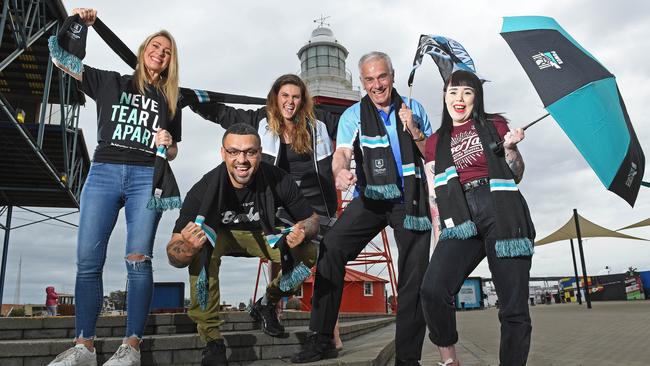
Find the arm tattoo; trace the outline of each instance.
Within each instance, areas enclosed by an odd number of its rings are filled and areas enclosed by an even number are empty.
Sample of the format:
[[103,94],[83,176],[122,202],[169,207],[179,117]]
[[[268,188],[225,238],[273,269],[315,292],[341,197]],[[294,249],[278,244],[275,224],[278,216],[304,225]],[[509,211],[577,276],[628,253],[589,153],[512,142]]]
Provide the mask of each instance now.
[[179,239],[172,242],[168,245],[167,251],[169,263],[173,266],[177,268],[183,268],[189,265],[193,257],[198,251],[191,247],[182,239]]
[[505,154],[505,160],[510,169],[515,177],[515,182],[519,183],[523,177],[525,166],[523,160],[517,148],[513,149],[506,149]]
[[318,233],[320,228],[319,221],[319,217],[317,214],[313,214],[313,215],[306,219],[301,222],[303,223],[305,230],[305,240],[309,240],[315,238]]

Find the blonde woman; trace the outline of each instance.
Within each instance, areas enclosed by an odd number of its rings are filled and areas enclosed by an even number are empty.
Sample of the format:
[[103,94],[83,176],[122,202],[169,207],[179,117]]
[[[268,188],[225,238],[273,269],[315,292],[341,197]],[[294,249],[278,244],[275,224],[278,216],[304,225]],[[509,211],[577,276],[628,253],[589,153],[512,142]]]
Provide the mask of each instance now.
[[[177,143],[181,138],[181,110],[177,108],[178,92],[178,72],[177,49],[173,38],[167,31],[160,31],[146,38],[139,49],[137,67],[133,75],[121,75],[117,72],[100,70],[85,65],[81,77],[81,90],[97,104],[97,131],[98,143],[90,170],[81,195],[79,227],[77,242],[77,270],[75,290],[76,308],[75,346],[58,355],[49,366],[97,365],[97,358],[93,343],[96,333],[96,322],[102,307],[103,297],[102,273],[108,241],[117,219],[119,211],[124,208],[127,225],[127,236],[124,260],[128,275],[126,333],[123,343],[116,352],[104,365],[140,365],[139,347],[147,319],[153,288],[152,265],[151,261],[155,234],[161,214],[146,207],[152,192],[154,164],[157,146],[167,146],[167,160],[173,160],[178,152]],[[97,13],[95,9],[73,9],[72,14],[78,14],[82,22],[90,27],[95,21]]]

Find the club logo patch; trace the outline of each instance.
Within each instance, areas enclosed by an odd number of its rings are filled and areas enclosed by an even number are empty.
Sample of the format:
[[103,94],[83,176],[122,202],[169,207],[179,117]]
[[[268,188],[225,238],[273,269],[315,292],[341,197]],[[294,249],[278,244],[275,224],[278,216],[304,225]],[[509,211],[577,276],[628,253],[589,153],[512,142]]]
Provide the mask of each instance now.
[[385,166],[385,163],[383,158],[378,158],[380,159],[373,159],[373,176],[386,176],[387,172],[387,170]]
[[80,23],[73,22],[70,26],[67,32],[70,38],[77,40],[81,38],[79,34],[82,32],[83,27]]
[[550,51],[546,52],[540,52],[532,56],[532,58],[540,70],[546,69],[551,67],[557,69],[561,69],[561,66],[563,63],[562,59],[557,55],[556,51]]
[[70,27],[71,31],[74,33],[80,33],[82,29],[82,25],[78,23],[73,23]]

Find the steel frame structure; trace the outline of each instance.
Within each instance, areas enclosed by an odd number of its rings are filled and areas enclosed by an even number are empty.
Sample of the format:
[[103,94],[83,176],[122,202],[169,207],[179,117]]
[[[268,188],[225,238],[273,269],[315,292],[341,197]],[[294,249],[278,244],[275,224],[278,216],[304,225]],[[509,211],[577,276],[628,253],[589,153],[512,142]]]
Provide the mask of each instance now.
[[[60,0],[4,0],[2,4],[2,14],[0,20],[0,46],[3,56],[0,62],[0,74],[3,78],[0,83],[0,116],[14,126],[18,136],[22,137],[22,143],[31,154],[25,159],[32,158],[49,177],[50,187],[40,187],[18,186],[7,178],[0,178],[0,199],[8,204],[0,207],[0,216],[5,215],[5,223],[0,225],[0,229],[4,230],[4,236],[2,260],[0,271],[0,305],[2,302],[7,262],[10,231],[46,221],[53,220],[76,227],[76,225],[60,218],[78,212],[79,198],[87,170],[87,151],[85,158],[78,152],[86,149],[80,134],[78,126],[80,105],[77,92],[73,94],[77,84],[71,77],[54,67],[48,55],[44,82],[40,93],[33,92],[34,86],[41,87],[40,83],[28,83],[33,94],[42,94],[36,131],[19,120],[16,109],[10,102],[12,90],[5,87],[7,83],[4,77],[17,72],[6,72],[13,63],[25,61],[32,62],[37,61],[33,53],[38,41],[41,46],[45,37],[56,32],[67,15]],[[66,203],[60,206],[74,210],[56,215],[49,215],[21,206],[11,204],[10,194],[25,191],[38,195],[64,195]],[[46,131],[58,130],[62,144],[63,156],[63,169],[55,165],[44,149]],[[12,227],[12,217],[14,206],[41,217],[32,222]],[[27,205],[39,207],[47,207],[36,202]],[[55,104],[61,106],[57,112],[52,111]],[[36,71],[32,70],[25,76],[36,75]],[[56,100],[51,103],[51,94],[56,94]],[[56,71],[58,82],[52,81]],[[10,36],[4,32],[11,32]]]

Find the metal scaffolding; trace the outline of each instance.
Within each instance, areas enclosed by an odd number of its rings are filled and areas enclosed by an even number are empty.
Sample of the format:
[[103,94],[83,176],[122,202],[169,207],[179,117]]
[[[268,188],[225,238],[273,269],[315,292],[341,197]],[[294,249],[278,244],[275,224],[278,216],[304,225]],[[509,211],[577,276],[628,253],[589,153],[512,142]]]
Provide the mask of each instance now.
[[[90,161],[82,132],[78,128],[79,108],[85,101],[83,94],[79,91],[76,80],[54,67],[49,56],[47,38],[55,33],[67,16],[61,0],[3,0],[2,5],[2,16],[0,20],[0,216],[5,215],[5,223],[0,225],[4,232],[3,252],[0,273],[0,305],[2,301],[11,230],[46,221],[55,220],[69,225],[77,226],[60,218],[78,212],[80,192],[90,165]],[[29,223],[12,227],[12,214],[15,207],[41,217]],[[28,207],[58,207],[72,210],[58,215],[48,215]]]

